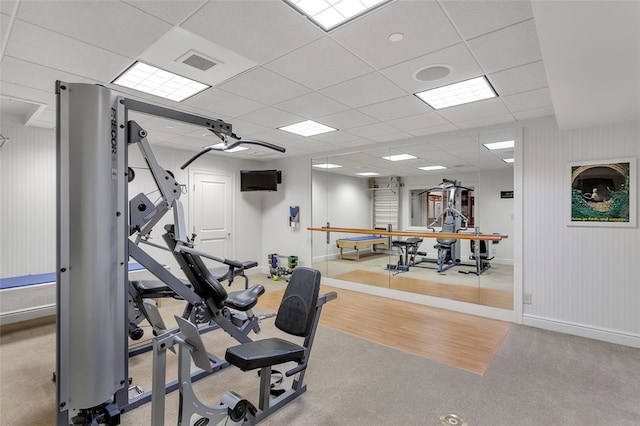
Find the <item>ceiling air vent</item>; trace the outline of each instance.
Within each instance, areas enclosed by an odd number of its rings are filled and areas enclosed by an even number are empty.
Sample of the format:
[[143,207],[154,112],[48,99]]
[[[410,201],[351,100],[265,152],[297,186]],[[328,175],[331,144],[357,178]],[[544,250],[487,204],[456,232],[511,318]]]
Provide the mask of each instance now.
[[202,71],[206,71],[218,64],[212,60],[190,50],[187,54],[180,58],[180,61],[185,64],[193,67],[198,69]]

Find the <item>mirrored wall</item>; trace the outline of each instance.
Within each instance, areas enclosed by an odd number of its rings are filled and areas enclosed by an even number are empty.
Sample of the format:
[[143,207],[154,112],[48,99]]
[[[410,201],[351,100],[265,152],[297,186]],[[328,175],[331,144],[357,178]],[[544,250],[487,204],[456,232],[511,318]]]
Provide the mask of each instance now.
[[[313,227],[343,228],[344,232],[314,232],[312,236],[314,267],[330,278],[509,310],[513,310],[513,170],[514,144],[518,142],[518,131],[510,130],[451,137],[439,136],[400,142],[389,146],[314,158],[312,162],[312,181]],[[460,238],[437,238],[428,234],[441,232],[463,235],[470,233],[503,235],[501,241],[476,241]],[[417,233],[422,235],[384,235],[389,230]],[[511,142],[493,148],[492,143]]]

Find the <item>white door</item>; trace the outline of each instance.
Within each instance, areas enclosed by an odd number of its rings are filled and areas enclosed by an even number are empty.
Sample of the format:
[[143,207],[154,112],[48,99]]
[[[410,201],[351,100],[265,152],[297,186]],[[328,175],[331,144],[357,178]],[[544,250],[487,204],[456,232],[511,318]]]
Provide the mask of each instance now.
[[[233,181],[231,176],[220,175],[199,171],[191,171],[190,176],[191,187],[190,200],[190,221],[193,231],[196,235],[195,247],[208,253],[225,258],[233,258],[234,252],[232,233],[233,227]],[[224,265],[212,260],[203,259],[209,268],[220,267]]]

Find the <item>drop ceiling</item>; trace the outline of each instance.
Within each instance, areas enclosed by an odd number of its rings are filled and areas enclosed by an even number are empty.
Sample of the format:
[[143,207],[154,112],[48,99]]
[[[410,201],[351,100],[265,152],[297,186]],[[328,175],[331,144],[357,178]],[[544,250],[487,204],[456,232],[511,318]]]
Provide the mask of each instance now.
[[[517,125],[519,121],[544,117],[555,119],[561,129],[638,120],[640,93],[640,2],[616,1],[393,1],[327,33],[282,1],[133,1],[0,1],[1,31],[0,105],[3,121],[48,128],[55,127],[55,80],[99,84],[121,91],[123,95],[230,122],[235,133],[245,138],[264,140],[287,148],[285,154],[256,149],[225,155],[256,160],[271,160],[284,157],[316,157],[348,152],[386,152],[411,147],[419,157],[415,167],[438,164],[472,170],[507,167],[500,155],[478,150],[479,139],[493,136],[473,132],[477,127]],[[213,86],[202,93],[179,103],[112,85],[111,81],[138,59]],[[486,74],[499,97],[435,111],[417,99],[413,93]],[[194,151],[217,141],[204,131],[157,118],[137,116],[153,144]],[[279,127],[311,119],[339,130],[307,139],[281,131]],[[216,63],[211,69],[202,71],[181,62],[192,51]],[[433,65],[450,69],[450,74],[432,81],[415,78],[418,72]],[[341,156],[350,166],[340,172],[349,174],[367,167],[363,155]],[[388,165],[387,173],[397,174],[399,166]],[[389,36],[400,32],[403,38],[392,42]]]

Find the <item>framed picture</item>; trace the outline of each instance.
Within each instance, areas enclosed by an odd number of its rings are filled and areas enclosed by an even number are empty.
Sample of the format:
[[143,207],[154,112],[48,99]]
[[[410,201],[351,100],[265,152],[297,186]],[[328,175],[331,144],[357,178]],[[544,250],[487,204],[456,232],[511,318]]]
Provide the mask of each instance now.
[[568,226],[636,227],[636,195],[637,191],[636,170],[636,158],[623,158],[608,160],[570,163],[569,167],[570,183],[569,201],[570,209],[568,216]]

